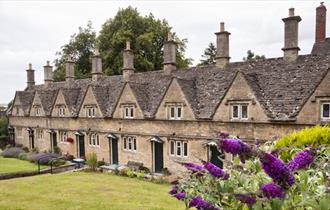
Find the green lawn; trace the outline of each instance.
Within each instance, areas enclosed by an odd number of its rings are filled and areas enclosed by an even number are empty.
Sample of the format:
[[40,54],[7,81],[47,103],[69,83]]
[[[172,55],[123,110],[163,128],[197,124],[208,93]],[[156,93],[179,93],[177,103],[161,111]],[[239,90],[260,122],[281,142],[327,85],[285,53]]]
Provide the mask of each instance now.
[[[7,173],[17,172],[34,171],[38,170],[38,165],[29,162],[24,160],[20,160],[15,158],[5,158],[1,156],[0,157],[0,174]],[[40,168],[44,168],[47,166],[43,166]]]
[[158,210],[162,209],[175,210],[185,209],[184,204],[169,196],[168,192],[172,187],[169,185],[152,183],[134,178],[122,177],[116,175],[96,173],[78,172],[67,173],[51,175],[49,174],[23,178],[0,181],[0,209],[13,210],[79,210],[150,210]]

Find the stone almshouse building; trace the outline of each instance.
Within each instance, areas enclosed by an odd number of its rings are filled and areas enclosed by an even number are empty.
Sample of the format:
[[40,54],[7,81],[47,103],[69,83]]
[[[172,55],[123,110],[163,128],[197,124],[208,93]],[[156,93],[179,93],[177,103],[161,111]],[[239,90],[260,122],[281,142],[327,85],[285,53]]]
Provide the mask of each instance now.
[[164,70],[134,74],[133,54],[128,43],[124,52],[123,75],[113,76],[102,76],[102,65],[100,56],[97,51],[92,59],[92,79],[74,80],[74,62],[69,59],[66,65],[66,82],[52,82],[52,67],[48,64],[44,66],[45,82],[41,85],[35,85],[34,72],[31,65],[27,71],[27,89],[16,92],[12,108],[9,112],[10,130],[15,142],[31,148],[37,147],[40,151],[53,150],[55,146],[60,147],[63,153],[69,153],[77,157],[82,157],[91,152],[97,153],[98,158],[112,164],[126,164],[129,160],[140,162],[153,171],[158,172],[167,167],[172,173],[182,168],[176,161],[188,161],[199,162],[198,158],[215,161],[216,153],[214,143],[220,131],[237,135],[243,140],[252,142],[257,139],[262,140],[274,140],[292,131],[317,124],[329,123],[330,117],[330,50],[330,39],[326,39],[326,8],[322,4],[316,10],[316,34],[315,43],[311,54],[298,56],[298,25],[301,20],[300,16],[295,16],[293,7],[289,11],[289,17],[282,19],[285,27],[284,57],[242,62],[229,62],[229,32],[225,31],[223,22],[217,34],[217,50],[216,65],[176,69],[176,45],[170,36],[164,46]]

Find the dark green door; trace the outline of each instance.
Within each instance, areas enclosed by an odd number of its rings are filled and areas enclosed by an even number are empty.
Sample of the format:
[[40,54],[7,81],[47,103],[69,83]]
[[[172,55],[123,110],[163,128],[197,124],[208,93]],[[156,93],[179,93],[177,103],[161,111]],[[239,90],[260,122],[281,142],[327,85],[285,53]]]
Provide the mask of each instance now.
[[218,151],[217,147],[215,146],[210,146],[210,162],[217,166],[221,168],[223,168],[223,162],[218,158],[224,158],[224,154]]
[[84,140],[84,136],[78,136],[78,141],[79,151],[78,149],[79,153],[78,157],[81,158],[85,158],[85,147]]
[[56,132],[52,132],[51,134],[50,132],[51,147],[51,151],[54,152],[54,148],[57,147],[57,137]]
[[111,144],[111,156],[112,164],[118,164],[118,144],[117,139],[110,138]]
[[35,148],[34,135],[34,130],[30,130],[29,133],[30,148],[33,149]]
[[162,143],[154,142],[154,154],[155,168],[155,172],[161,173],[163,168],[163,145]]

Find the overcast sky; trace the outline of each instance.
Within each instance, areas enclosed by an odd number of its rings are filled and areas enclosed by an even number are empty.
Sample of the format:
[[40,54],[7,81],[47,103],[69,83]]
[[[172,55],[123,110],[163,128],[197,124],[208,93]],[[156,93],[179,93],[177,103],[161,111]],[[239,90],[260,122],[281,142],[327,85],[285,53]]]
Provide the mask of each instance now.
[[[188,39],[186,56],[194,59],[194,65],[199,61],[204,50],[210,41],[215,42],[214,32],[219,31],[219,23],[224,20],[226,29],[230,34],[230,51],[231,61],[241,61],[249,49],[258,54],[263,54],[268,58],[282,56],[284,27],[281,19],[288,16],[288,9],[294,6],[296,15],[300,15],[302,19],[299,25],[299,40],[300,54],[308,54],[311,50],[314,41],[315,21],[315,8],[319,5],[319,1],[283,1],[173,1],[22,1],[0,1],[0,96],[0,104],[9,102],[14,96],[15,90],[23,90],[26,86],[26,70],[29,62],[33,64],[37,84],[43,83],[43,67],[47,60],[53,61],[55,57],[55,52],[60,50],[61,46],[67,43],[71,35],[78,31],[78,26],[85,26],[90,19],[96,32],[100,30],[102,24],[109,18],[113,18],[119,8],[125,8],[130,5],[137,8],[142,15],[153,13],[156,18],[167,20],[179,37]],[[330,2],[325,1],[325,5],[330,8]],[[326,20],[329,24],[329,14]]]

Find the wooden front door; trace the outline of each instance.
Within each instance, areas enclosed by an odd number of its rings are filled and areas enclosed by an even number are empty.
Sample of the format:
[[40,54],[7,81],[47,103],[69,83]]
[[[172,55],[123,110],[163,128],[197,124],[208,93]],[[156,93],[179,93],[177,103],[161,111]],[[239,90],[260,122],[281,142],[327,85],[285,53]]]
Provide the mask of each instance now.
[[155,172],[160,173],[162,172],[164,166],[163,155],[163,145],[162,143],[154,142],[153,141],[154,147],[154,166]]
[[34,135],[34,130],[29,130],[29,143],[30,149],[34,149],[35,148]]
[[52,132],[51,134],[50,132],[50,139],[51,143],[50,141],[51,148],[51,152],[54,153],[54,151],[55,153],[54,148],[57,147],[57,137],[56,132]]
[[109,142],[110,140],[109,144],[110,146],[109,150],[110,152],[111,164],[118,164],[118,143],[117,139],[111,138],[109,138]]
[[213,145],[210,145],[209,148],[210,162],[217,166],[221,168],[223,168],[223,162],[218,158],[224,158],[224,154],[218,151],[217,146]]
[[79,158],[83,158],[84,160],[85,156],[85,149],[84,136],[82,135],[77,135],[77,157]]

